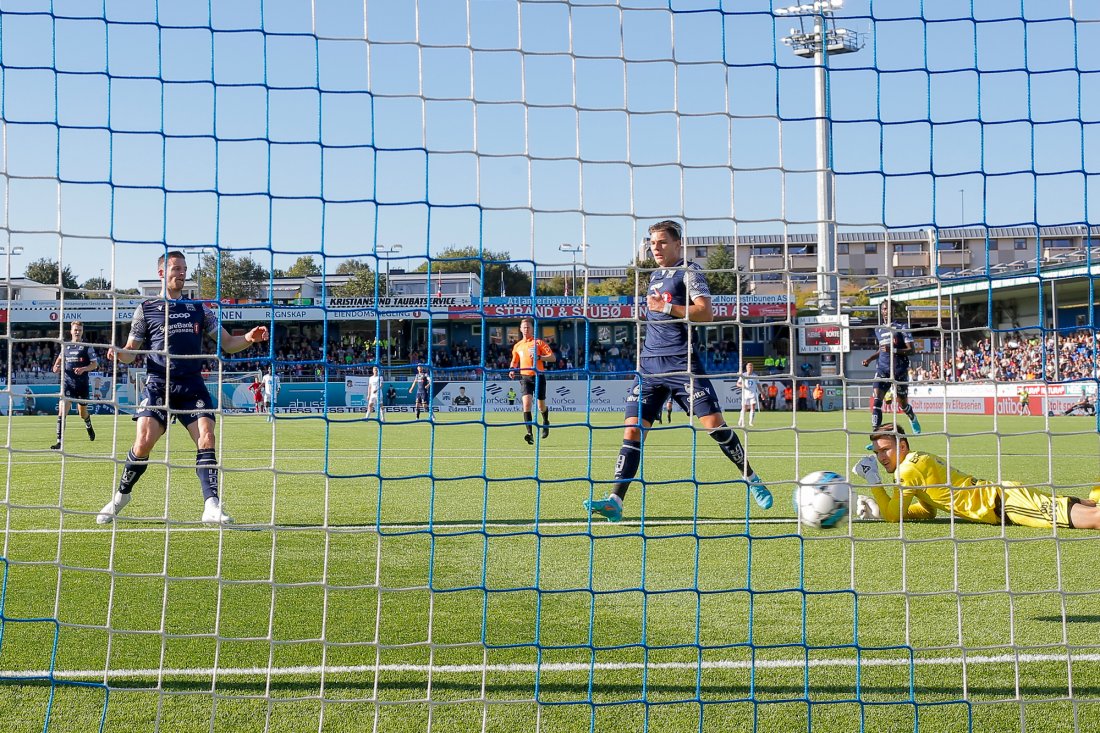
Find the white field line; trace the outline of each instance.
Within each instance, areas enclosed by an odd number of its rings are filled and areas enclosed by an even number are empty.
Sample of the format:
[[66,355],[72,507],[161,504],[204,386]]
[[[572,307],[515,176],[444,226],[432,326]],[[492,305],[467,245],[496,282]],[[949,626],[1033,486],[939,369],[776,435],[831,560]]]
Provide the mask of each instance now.
[[[121,517],[114,531],[121,533],[158,533],[173,532],[264,531],[294,532],[300,531],[365,532],[377,531],[378,525],[287,526],[264,524],[244,524],[217,526],[125,527],[121,526],[125,521],[142,522],[163,522],[163,519]],[[521,524],[489,521],[485,523],[478,522],[456,523],[441,522],[434,525],[434,531],[447,533],[460,530],[474,530],[483,528],[515,531],[523,529],[535,530],[536,525],[532,523]],[[37,528],[0,530],[0,534],[74,534],[111,532],[111,527],[67,527],[63,529]],[[695,522],[689,520],[667,519],[647,521],[646,526],[728,525],[732,527],[744,525],[745,519],[702,519]],[[383,523],[381,529],[404,531],[428,530],[430,525],[426,523],[395,524]],[[549,520],[538,524],[538,528],[551,527],[588,527],[587,521]],[[757,518],[748,520],[749,525],[772,524],[797,524],[797,519],[793,517],[780,518]],[[621,527],[641,527],[637,520],[625,520],[615,525]],[[592,527],[601,527],[609,524],[602,520],[593,520]],[[837,532],[822,537],[845,536]]]
[[444,674],[470,674],[493,673],[513,674],[546,673],[569,673],[599,671],[728,670],[877,667],[984,665],[1048,662],[1100,662],[1100,654],[1067,653],[1063,654],[1013,654],[945,657],[906,659],[873,658],[858,660],[854,658],[835,658],[800,660],[719,660],[696,662],[618,662],[574,663],[459,665],[384,664],[380,665],[279,667],[127,669],[91,670],[54,670],[0,670],[0,679],[27,679],[52,677],[56,679],[90,679],[144,677],[274,676],[331,675],[401,672]]

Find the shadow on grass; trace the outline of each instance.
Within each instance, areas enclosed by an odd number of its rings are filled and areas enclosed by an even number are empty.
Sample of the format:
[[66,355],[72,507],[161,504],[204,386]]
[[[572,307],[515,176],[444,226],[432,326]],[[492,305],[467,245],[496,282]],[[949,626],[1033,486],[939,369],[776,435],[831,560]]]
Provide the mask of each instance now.
[[[694,683],[651,683],[646,685],[648,701],[668,702],[669,697],[685,701],[750,700],[750,688],[743,684],[712,684],[699,686],[698,694]],[[449,681],[433,675],[431,687],[436,698],[481,697],[482,691],[492,700],[495,695],[534,697],[534,682],[489,682],[482,689],[480,672],[470,672],[470,682]],[[223,694],[261,695],[273,694],[279,697],[315,696],[319,693],[319,685],[292,679],[266,681],[262,678],[230,680],[218,680],[217,691]],[[195,680],[165,680],[159,688],[155,676],[112,681],[112,693],[143,692],[175,692],[198,693],[211,691],[211,682]],[[539,703],[585,702],[590,698],[587,674],[573,682],[542,682],[539,686]],[[385,676],[377,684],[381,699],[419,699],[427,694],[427,678],[389,678]],[[858,691],[865,702],[874,704],[910,701],[909,686],[903,679],[896,684],[861,684]],[[329,699],[370,697],[374,693],[373,676],[364,675],[362,682],[355,683],[328,677],[325,683],[325,697]],[[601,702],[642,699],[641,683],[600,682],[591,686],[591,696]],[[804,699],[805,687],[801,684],[773,684],[756,682],[754,701],[769,702]],[[970,681],[968,701],[1000,700],[1016,703],[1016,687],[1011,681],[1001,684],[976,684]],[[915,686],[913,700],[930,704],[962,699],[958,683]],[[855,684],[832,684],[815,681],[811,687],[814,702],[853,700],[857,694]],[[1069,692],[1066,686],[1036,684],[1020,688],[1024,699],[1068,698]],[[1099,681],[1093,684],[1074,685],[1074,695],[1079,698],[1100,698]],[[0,688],[51,686],[48,680],[18,681],[0,678]],[[396,698],[387,698],[386,692],[398,694]]]
[[[1068,623],[1096,623],[1100,622],[1100,614],[1067,614],[1064,620]],[[1061,615],[1045,615],[1043,616],[1033,616],[1032,620],[1055,623],[1061,623],[1063,619]]]

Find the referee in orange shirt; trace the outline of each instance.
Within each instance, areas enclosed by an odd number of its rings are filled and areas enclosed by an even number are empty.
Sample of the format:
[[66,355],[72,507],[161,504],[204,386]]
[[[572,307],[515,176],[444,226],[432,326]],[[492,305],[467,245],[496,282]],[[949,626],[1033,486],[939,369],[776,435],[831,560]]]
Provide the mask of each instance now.
[[522,318],[520,325],[521,338],[513,347],[509,378],[514,380],[516,367],[519,367],[523,410],[526,432],[525,439],[528,444],[534,444],[532,432],[533,419],[532,414],[532,395],[537,396],[538,404],[543,420],[541,438],[546,439],[549,435],[549,418],[546,403],[546,379],[543,373],[544,369],[543,360],[553,359],[553,352],[543,340],[534,338],[534,332],[532,318]]

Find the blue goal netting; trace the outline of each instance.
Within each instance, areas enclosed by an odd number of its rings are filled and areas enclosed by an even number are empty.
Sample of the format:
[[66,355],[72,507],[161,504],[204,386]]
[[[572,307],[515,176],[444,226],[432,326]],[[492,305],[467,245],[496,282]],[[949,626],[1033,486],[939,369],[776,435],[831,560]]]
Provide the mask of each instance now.
[[[787,6],[768,0],[407,0],[365,3],[25,2],[0,3],[4,388],[0,392],[7,483],[0,507],[0,718],[23,730],[699,730],[1091,730],[1100,712],[1095,605],[1093,506],[1097,448],[1096,275],[1089,196],[1094,180],[1100,10],[1080,0],[830,0]],[[711,290],[690,344],[744,453],[715,425],[673,403],[641,434],[640,465],[617,523],[584,506],[611,493],[625,461],[623,414],[634,405],[652,278],[687,268],[654,260],[648,228],[663,219],[683,228],[683,257],[701,264]],[[172,409],[131,502],[112,520],[100,508],[124,479],[155,352],[146,344],[129,366],[114,359],[142,302],[163,299],[157,259],[179,250],[186,260],[185,305],[211,309],[219,325],[199,355],[212,404]],[[889,504],[851,475],[871,432],[871,408],[908,432],[909,443],[996,494],[995,521],[975,522],[963,507],[889,522]],[[74,320],[97,359],[86,397],[65,393],[59,375]],[[211,459],[233,524],[210,521],[199,487]],[[215,416],[215,458],[193,457],[192,408]],[[524,317],[546,370],[527,396],[521,357]],[[908,338],[913,349],[903,373],[875,376],[880,342],[891,359]],[[836,471],[840,498],[803,493],[800,476]],[[746,460],[776,497],[769,511],[753,502]],[[270,338],[229,354],[236,339],[260,326]],[[958,476],[929,488],[958,498]],[[694,400],[706,384],[679,372]],[[1006,490],[1032,488],[1023,508]]]

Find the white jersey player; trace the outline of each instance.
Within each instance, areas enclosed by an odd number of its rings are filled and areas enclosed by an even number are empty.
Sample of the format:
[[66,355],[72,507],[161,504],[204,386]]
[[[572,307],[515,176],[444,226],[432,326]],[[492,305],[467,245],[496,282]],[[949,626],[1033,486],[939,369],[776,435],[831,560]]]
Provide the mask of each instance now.
[[738,426],[744,428],[746,409],[749,413],[748,426],[752,428],[760,395],[760,382],[754,374],[754,365],[749,361],[745,366],[743,374],[737,381],[737,385],[741,390],[741,405]]
[[264,373],[262,379],[263,401],[264,403],[263,408],[268,417],[269,423],[273,418],[273,409],[275,405],[275,399],[278,393],[279,387],[279,378],[270,370]]
[[368,380],[367,414],[369,416],[372,410],[377,410],[380,422],[385,422],[384,413],[382,410],[381,398],[382,382],[378,367],[373,367],[371,375]]

